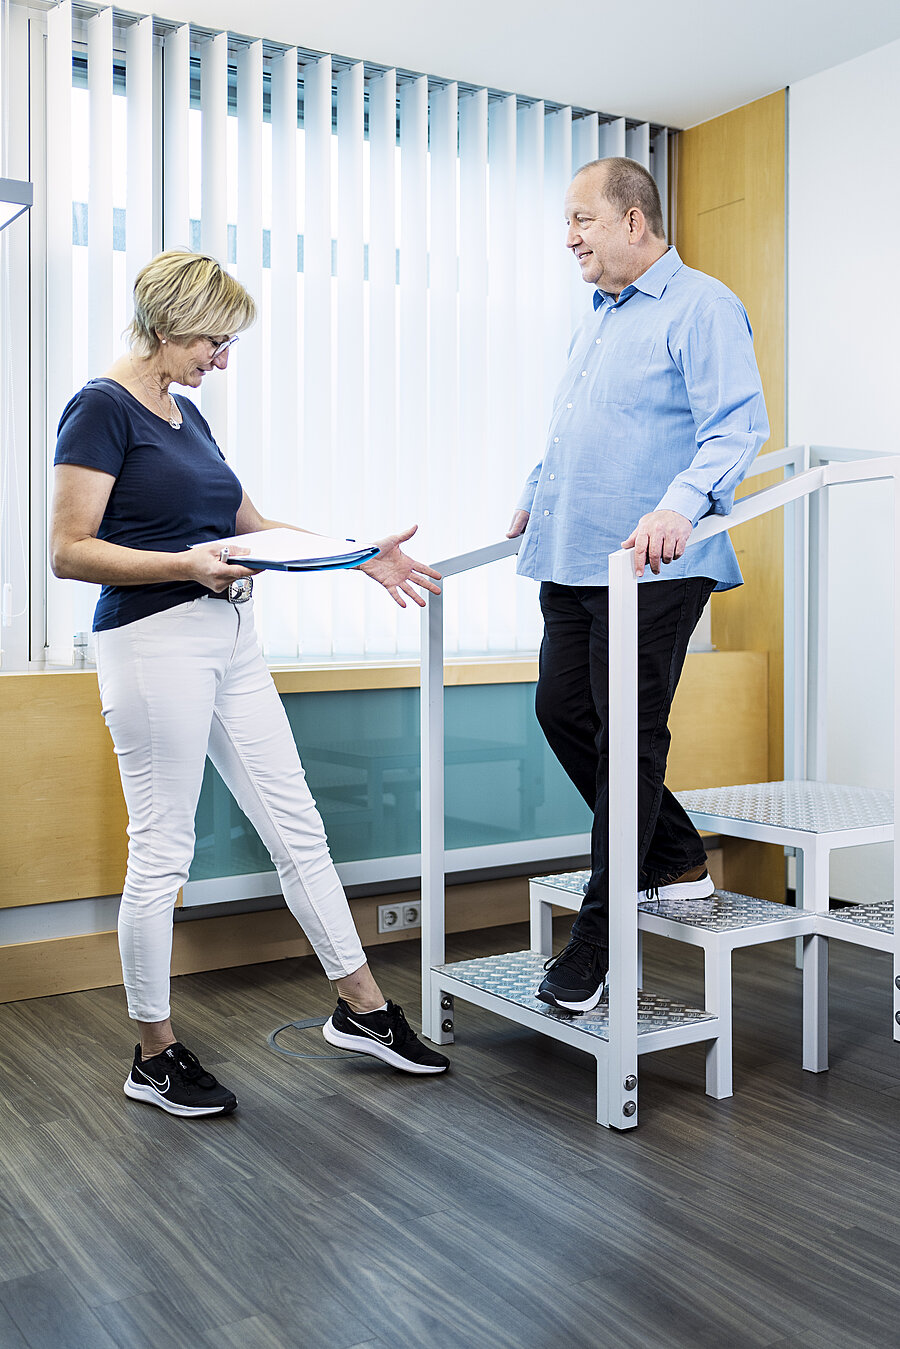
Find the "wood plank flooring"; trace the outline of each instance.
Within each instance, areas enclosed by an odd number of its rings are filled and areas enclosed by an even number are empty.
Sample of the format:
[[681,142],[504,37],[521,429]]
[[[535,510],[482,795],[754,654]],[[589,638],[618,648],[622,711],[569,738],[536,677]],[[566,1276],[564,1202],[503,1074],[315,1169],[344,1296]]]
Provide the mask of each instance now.
[[[329,986],[312,958],[182,977],[173,989],[177,1032],[239,1097],[240,1109],[227,1119],[185,1122],[126,1098],[121,1090],[132,1048],[121,989],[107,989],[0,1006],[0,1349],[546,1349],[893,1349],[900,1341],[898,1174],[900,1170],[900,1048],[890,1040],[890,969],[886,956],[832,943],[832,1071],[816,1077],[800,1069],[800,985],[790,942],[735,955],[735,1098],[717,1103],[704,1095],[702,1046],[641,1058],[640,1127],[623,1135],[596,1127],[593,1059],[459,1002],[451,1074],[419,1080],[347,1054],[335,1058],[317,1029],[287,1030],[278,1043],[309,1058],[286,1058],[266,1047],[267,1034],[285,1022],[329,1014]],[[699,953],[647,936],[646,986],[696,999],[701,989]],[[418,945],[379,948],[372,960],[383,986],[418,1025]],[[447,941],[450,960],[527,946],[525,926],[456,935]]]

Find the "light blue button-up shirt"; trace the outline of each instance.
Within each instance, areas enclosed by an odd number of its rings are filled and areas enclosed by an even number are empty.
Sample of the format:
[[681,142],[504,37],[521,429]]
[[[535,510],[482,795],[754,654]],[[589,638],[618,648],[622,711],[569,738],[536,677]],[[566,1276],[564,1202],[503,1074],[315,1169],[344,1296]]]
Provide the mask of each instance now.
[[[531,514],[517,561],[519,574],[572,586],[608,584],[608,555],[618,549],[643,515],[658,508],[677,511],[695,523],[708,513],[729,514],[735,490],[770,432],[747,312],[734,294],[719,281],[686,266],[672,247],[637,280],[614,298],[597,288],[592,309],[573,336],[567,367],[556,395],[544,457],[529,477],[518,506]],[[720,591],[741,584],[742,576],[729,538],[725,533],[688,549],[683,558],[662,567],[658,578],[646,567],[642,581],[699,576],[714,578]]]

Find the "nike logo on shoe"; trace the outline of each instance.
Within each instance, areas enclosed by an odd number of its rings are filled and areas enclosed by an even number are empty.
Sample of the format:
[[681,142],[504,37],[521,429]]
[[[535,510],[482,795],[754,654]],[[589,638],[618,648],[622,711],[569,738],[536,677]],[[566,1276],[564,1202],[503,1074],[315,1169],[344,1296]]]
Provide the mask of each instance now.
[[368,1036],[388,1046],[392,1045],[393,1041],[393,1032],[390,1031],[385,1034],[378,1033],[368,1027],[364,1026],[353,1018],[348,1015],[347,1020]]
[[142,1069],[140,1069],[141,1075],[156,1089],[163,1094],[169,1089],[170,1079],[168,1075],[165,1080],[161,1083],[152,1078]]

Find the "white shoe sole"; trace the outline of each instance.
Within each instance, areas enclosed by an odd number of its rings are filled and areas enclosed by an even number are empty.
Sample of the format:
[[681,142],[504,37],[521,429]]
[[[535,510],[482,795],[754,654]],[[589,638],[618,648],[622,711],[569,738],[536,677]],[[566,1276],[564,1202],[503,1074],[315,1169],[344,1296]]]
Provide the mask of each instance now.
[[365,1037],[350,1035],[339,1031],[334,1027],[332,1017],[322,1027],[323,1036],[329,1044],[347,1051],[366,1054],[377,1058],[405,1072],[421,1075],[433,1075],[447,1071],[445,1066],[433,1066],[417,1064],[405,1058],[390,1047]]
[[135,1084],[129,1076],[124,1085],[124,1093],[130,1098],[154,1105],[173,1115],[184,1117],[196,1117],[227,1113],[223,1106],[205,1107],[190,1107],[171,1102],[148,1085]]
[[600,1003],[607,986],[606,980],[604,980],[595,994],[583,1002],[563,1002],[552,993],[546,990],[539,989],[535,996],[541,1001],[565,1011],[576,1013],[591,1011]]
[[709,875],[694,882],[673,884],[658,887],[658,895],[647,890],[638,891],[638,903],[653,902],[660,900],[673,900],[678,901],[703,899],[711,897],[715,894],[715,884]]

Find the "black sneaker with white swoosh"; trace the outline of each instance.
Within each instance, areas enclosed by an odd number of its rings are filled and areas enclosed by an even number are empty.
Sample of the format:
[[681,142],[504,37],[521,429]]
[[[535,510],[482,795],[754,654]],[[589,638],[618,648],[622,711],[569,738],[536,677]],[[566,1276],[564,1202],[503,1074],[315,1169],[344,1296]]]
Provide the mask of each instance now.
[[354,1012],[343,999],[339,997],[335,1011],[322,1028],[324,1037],[329,1043],[339,1048],[371,1055],[403,1071],[415,1074],[435,1074],[445,1072],[450,1066],[449,1058],[423,1045],[409,1025],[401,1008],[388,1000],[386,1009],[363,1014]]
[[204,1069],[197,1058],[178,1041],[160,1053],[145,1060],[141,1058],[140,1045],[136,1045],[133,1065],[124,1085],[125,1094],[131,1098],[155,1105],[171,1114],[187,1117],[230,1114],[237,1107],[237,1100],[232,1092],[218,1083],[215,1077]]

